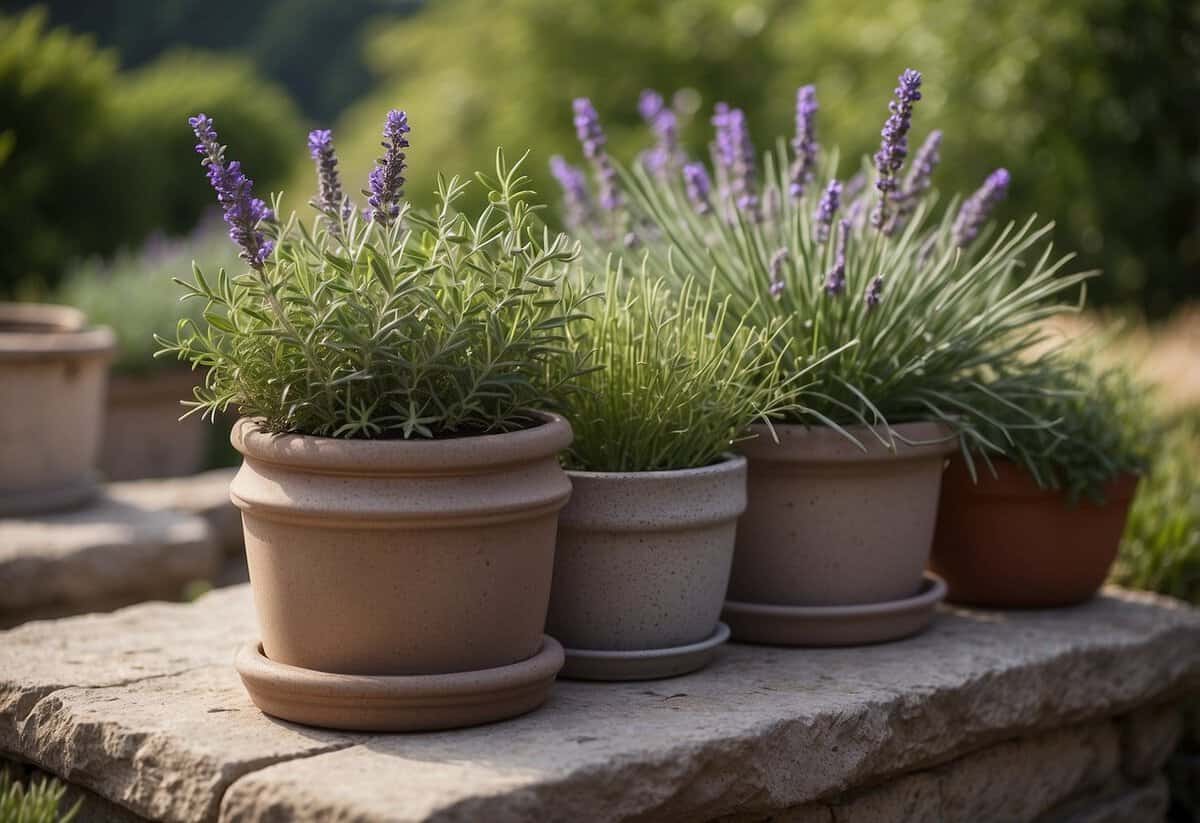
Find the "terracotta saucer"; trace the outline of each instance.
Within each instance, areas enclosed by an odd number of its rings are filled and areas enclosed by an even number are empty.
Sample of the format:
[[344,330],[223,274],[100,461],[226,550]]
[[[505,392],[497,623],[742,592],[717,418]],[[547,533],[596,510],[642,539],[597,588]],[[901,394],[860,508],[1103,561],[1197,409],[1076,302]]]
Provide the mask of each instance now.
[[947,591],[945,583],[934,575],[926,573],[919,591],[912,597],[881,603],[818,607],[774,605],[726,601],[721,617],[731,626],[734,641],[789,646],[838,646],[861,645],[891,641],[915,634],[926,628],[933,618],[937,604],[945,598]]
[[717,648],[730,638],[730,627],[719,621],[713,635],[696,643],[673,647],[647,650],[620,651],[565,649],[566,661],[561,673],[564,678],[605,681],[647,680],[674,677],[695,671],[707,665],[715,656]]
[[92,500],[101,491],[96,472],[90,472],[70,483],[53,489],[34,490],[0,495],[0,517],[18,517],[47,514],[78,508]]
[[544,702],[564,659],[562,645],[546,635],[540,652],[532,658],[506,666],[451,674],[400,676],[357,676],[314,671],[271,661],[263,653],[261,643],[254,642],[241,647],[234,664],[253,702],[266,714],[306,725],[348,730],[388,732],[442,730],[476,725],[510,718],[532,711]]

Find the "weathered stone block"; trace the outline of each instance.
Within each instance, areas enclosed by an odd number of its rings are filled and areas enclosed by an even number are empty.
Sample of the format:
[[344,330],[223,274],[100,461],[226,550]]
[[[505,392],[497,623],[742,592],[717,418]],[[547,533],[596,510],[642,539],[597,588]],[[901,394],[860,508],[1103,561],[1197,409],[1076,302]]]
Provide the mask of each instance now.
[[229,487],[237,468],[223,468],[183,477],[145,480],[111,484],[107,488],[110,496],[143,509],[178,511],[202,517],[208,524],[218,546],[228,555],[241,556],[244,544],[240,511],[231,503]]
[[1181,708],[1176,704],[1152,706],[1137,710],[1121,719],[1122,770],[1129,779],[1135,782],[1142,782],[1161,772],[1168,759],[1178,746],[1183,730],[1183,720]]

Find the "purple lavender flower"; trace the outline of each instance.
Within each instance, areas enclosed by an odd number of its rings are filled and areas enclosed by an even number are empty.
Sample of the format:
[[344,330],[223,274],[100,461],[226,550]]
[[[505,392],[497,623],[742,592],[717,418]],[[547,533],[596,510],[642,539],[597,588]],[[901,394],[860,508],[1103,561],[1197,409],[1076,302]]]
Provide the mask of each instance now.
[[568,227],[574,229],[582,227],[590,221],[592,214],[592,204],[585,173],[582,169],[569,163],[561,155],[553,155],[550,160],[551,173],[562,188],[565,217]]
[[933,173],[940,160],[940,148],[942,140],[942,132],[934,129],[927,137],[914,157],[913,162],[894,200],[896,211],[885,226],[885,233],[891,234],[895,231],[903,228],[916,209],[920,199],[931,186]]
[[755,153],[743,110],[730,108],[726,104],[718,103],[712,121],[716,129],[716,155],[728,180],[730,193],[736,206],[754,222],[759,219],[759,201],[755,188]]
[[252,197],[253,182],[242,172],[240,161],[226,163],[224,159],[225,146],[220,144],[211,118],[201,112],[188,120],[198,141],[194,149],[205,158],[202,163],[207,169],[207,176],[217,195],[231,239],[241,250],[238,256],[254,268],[261,271],[275,244],[258,229],[260,224],[274,219],[274,214],[261,199]]
[[318,183],[318,192],[311,204],[326,215],[331,229],[336,231],[336,218],[347,219],[353,214],[353,205],[344,194],[337,167],[338,163],[332,140],[332,132],[327,129],[312,130],[308,137],[308,146],[311,155],[316,164]]
[[1006,169],[1001,168],[994,171],[985,181],[983,185],[964,202],[952,228],[953,243],[960,248],[965,247],[975,240],[995,205],[1004,198],[1011,181],[1011,176]]
[[711,182],[704,164],[699,162],[693,162],[684,165],[682,172],[684,180],[686,193],[693,206],[698,214],[707,214],[711,208],[709,199],[711,190]]
[[620,207],[621,199],[617,183],[617,171],[605,149],[606,139],[597,113],[589,98],[576,98],[573,103],[574,115],[574,125],[585,156],[591,163],[595,172],[599,186],[599,203],[604,210],[613,211]]
[[787,247],[781,247],[775,251],[770,259],[768,268],[770,277],[769,292],[772,297],[778,299],[784,290],[785,285],[782,279],[782,270],[789,253]]
[[642,154],[642,163],[648,171],[662,179],[678,161],[680,155],[678,137],[677,118],[675,112],[665,105],[662,96],[655,91],[647,89],[640,94],[638,107],[639,112],[656,137],[656,145]]
[[796,132],[791,145],[795,156],[790,171],[790,179],[789,192],[794,199],[799,199],[803,194],[815,166],[818,147],[815,138],[815,119],[819,108],[814,85],[805,85],[798,90],[796,104]]
[[864,296],[864,301],[868,312],[878,306],[882,299],[884,280],[882,275],[876,275],[869,285]]
[[387,115],[381,145],[384,149],[384,156],[379,158],[369,177],[369,188],[362,193],[368,196],[372,222],[388,225],[400,214],[399,201],[403,194],[406,155],[403,150],[409,147],[409,142],[405,136],[410,130],[405,111],[393,109]]
[[907,68],[899,77],[899,85],[894,91],[895,99],[889,103],[890,114],[881,132],[881,147],[874,157],[878,177],[876,186],[880,193],[880,200],[872,216],[872,225],[881,229],[886,225],[889,214],[889,197],[897,188],[896,174],[902,167],[908,151],[907,135],[910,127],[913,105],[921,99],[920,89],[922,78],[920,72]]
[[824,286],[826,292],[831,296],[837,297],[844,293],[847,285],[846,270],[846,255],[850,225],[847,220],[840,220],[839,227],[835,263],[833,267],[828,273]]
[[821,198],[814,216],[816,238],[819,243],[825,243],[828,239],[830,230],[835,214],[838,210],[842,186],[837,180],[831,180]]

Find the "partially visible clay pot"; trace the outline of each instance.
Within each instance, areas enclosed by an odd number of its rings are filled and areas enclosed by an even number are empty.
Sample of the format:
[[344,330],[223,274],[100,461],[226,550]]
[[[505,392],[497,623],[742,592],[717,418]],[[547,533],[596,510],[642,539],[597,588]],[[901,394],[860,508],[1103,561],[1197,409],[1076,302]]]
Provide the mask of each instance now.
[[559,416],[541,414],[542,424],[517,432],[434,441],[392,440],[357,441],[264,433],[252,419],[238,420],[230,439],[246,459],[230,487],[233,502],[242,510],[250,578],[266,657],[279,663],[323,672],[362,675],[425,675],[472,671],[514,664],[540,653],[549,598],[558,512],[567,501],[572,488],[556,457],[571,441],[571,427]]
[[110,381],[105,430],[99,465],[104,475],[111,480],[131,480],[144,478],[173,477],[195,474],[203,468],[208,441],[209,427],[197,414],[182,420],[178,419],[186,410],[179,401],[193,398],[194,388],[200,379],[199,373],[184,369],[170,369],[144,375],[114,375]]
[[1041,489],[1030,474],[1012,461],[997,460],[995,477],[983,466],[978,467],[978,484],[973,483],[964,462],[956,458],[945,475],[931,568],[947,582],[950,601],[972,605],[1007,608],[1067,606],[1091,598],[1104,582],[1115,559],[1138,478],[1132,475],[1119,476],[1106,490],[1102,506],[1083,500],[1073,505],[1063,492]]
[[865,451],[831,428],[776,424],[777,444],[764,424],[751,427],[757,437],[740,443],[740,450],[749,460],[748,507],[740,522],[728,597],[731,601],[792,606],[839,606],[885,602],[911,597],[920,589],[932,542],[941,477],[946,456],[958,447],[948,427],[933,423],[910,423],[893,426],[897,436],[895,452],[888,449],[864,426],[847,429],[866,447]]
[[621,473],[569,471],[573,486],[572,499],[561,514],[547,631],[569,649],[634,651],[682,646],[710,638],[716,629],[729,578],[738,515],[745,509],[746,459],[732,455],[718,463],[697,469]]
[[88,329],[84,314],[70,307],[34,304],[0,303],[0,384],[3,388],[3,401],[0,405],[0,517],[68,507],[86,502],[97,491],[95,465],[100,442],[107,371],[116,341],[108,328]]

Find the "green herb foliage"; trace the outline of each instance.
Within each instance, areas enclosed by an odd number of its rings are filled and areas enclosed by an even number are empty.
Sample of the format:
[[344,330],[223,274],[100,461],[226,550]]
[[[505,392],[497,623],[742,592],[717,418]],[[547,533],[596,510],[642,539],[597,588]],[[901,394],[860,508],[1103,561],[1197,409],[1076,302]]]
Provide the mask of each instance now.
[[67,812],[60,812],[60,805],[67,788],[57,781],[38,779],[27,785],[13,780],[7,772],[0,772],[0,822],[5,823],[69,823],[76,818],[82,800]]
[[[184,319],[174,341],[160,340],[163,355],[173,355],[207,369],[205,385],[197,390],[193,410],[210,415],[235,405],[242,414],[261,419],[266,430],[348,438],[433,438],[508,431],[533,424],[530,410],[550,407],[580,372],[585,357],[566,348],[565,328],[582,319],[585,297],[564,280],[578,249],[563,235],[551,233],[537,219],[526,177],[498,151],[495,176],[479,175],[489,201],[477,216],[469,217],[454,207],[469,184],[457,178],[439,179],[435,210],[427,214],[404,207],[392,225],[364,222],[356,213],[332,223],[323,215],[308,227],[294,216],[275,231],[276,246],[264,269],[231,276],[222,269],[213,279],[194,266],[194,283],[182,283],[190,298],[204,302],[206,327]],[[558,385],[543,382],[552,364]]]
[[[894,424],[919,420],[943,421],[960,433],[964,447],[1001,447],[984,430],[1003,435],[1009,426],[1043,424],[998,392],[1029,392],[1016,367],[1024,351],[1043,341],[1035,323],[1066,308],[1060,300],[1077,289],[1090,273],[1062,274],[1071,256],[1056,257],[1047,239],[1053,224],[1038,226],[1036,218],[986,231],[965,250],[952,242],[957,199],[935,219],[932,194],[921,203],[903,228],[889,237],[872,226],[868,218],[877,197],[871,187],[842,210],[851,216],[842,294],[830,294],[824,285],[836,261],[836,223],[827,242],[818,241],[814,215],[825,184],[811,181],[800,200],[788,196],[787,154],[782,142],[776,155],[766,156],[765,219],[751,221],[737,209],[718,207],[700,215],[688,199],[679,180],[660,181],[640,167],[624,174],[636,221],[647,221],[656,231],[644,233],[650,258],[680,278],[711,274],[715,292],[731,312],[760,329],[782,324],[783,332],[771,338],[783,357],[785,373],[799,373],[823,358],[806,404],[794,413],[795,422],[819,421],[839,428],[860,423],[886,434]],[[865,295],[879,276],[883,292],[876,306],[869,306]],[[772,289],[771,259],[782,253],[778,284]],[[1000,371],[1014,375],[1008,381],[988,385],[985,378]],[[1001,407],[1003,415],[985,415],[984,403]],[[827,355],[857,341],[857,345],[836,358]],[[834,156],[827,171],[837,169]]]
[[606,304],[593,320],[576,326],[568,336],[568,346],[593,353],[595,367],[580,379],[580,390],[562,399],[576,437],[564,460],[570,469],[617,472],[687,469],[704,466],[719,460],[750,423],[781,411],[794,393],[790,382],[782,378],[780,353],[771,345],[771,333],[755,330],[729,311],[729,299],[719,300],[687,280],[675,294],[664,281],[652,278],[644,268],[634,277],[623,276],[619,266],[611,267],[605,284]]

